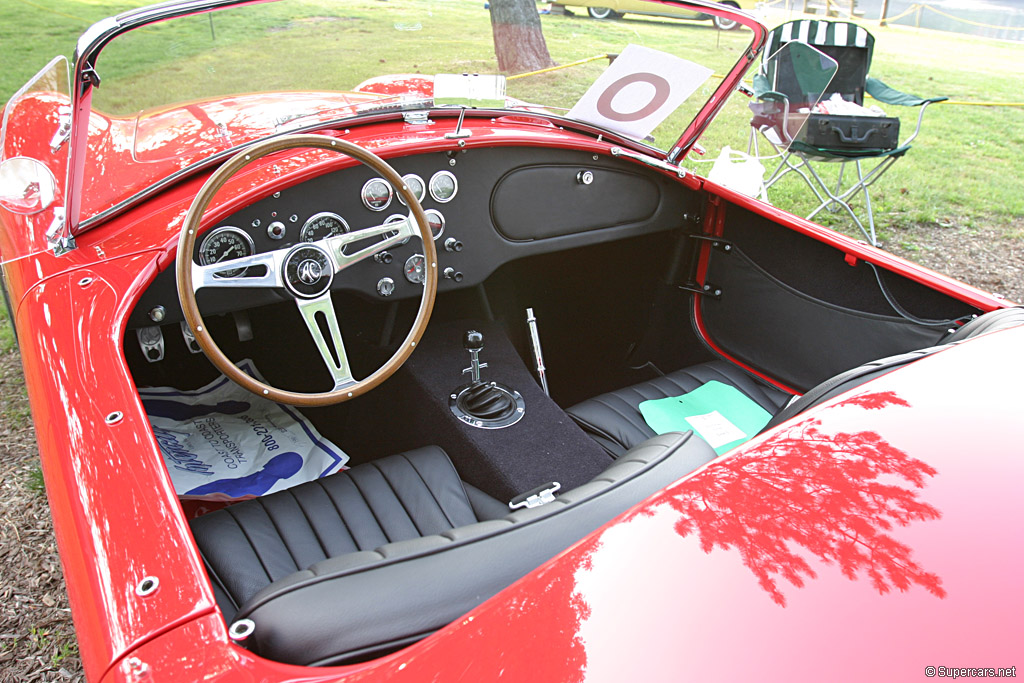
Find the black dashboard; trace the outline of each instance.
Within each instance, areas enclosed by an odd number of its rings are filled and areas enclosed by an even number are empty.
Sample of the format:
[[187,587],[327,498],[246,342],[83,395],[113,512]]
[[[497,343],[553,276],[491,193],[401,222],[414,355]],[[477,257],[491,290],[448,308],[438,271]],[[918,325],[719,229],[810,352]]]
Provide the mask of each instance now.
[[[662,175],[623,160],[572,150],[524,147],[497,147],[416,155],[387,160],[423,200],[438,251],[439,293],[479,285],[504,263],[539,254],[556,252],[679,227],[685,213],[695,214],[697,196]],[[361,165],[322,175],[290,188],[272,193],[217,224],[198,238],[194,261],[203,264],[253,253],[262,254],[342,232],[356,231],[406,217],[409,212],[392,188],[368,167]],[[416,237],[338,273],[331,286],[383,301],[418,297],[422,286],[417,270],[424,250]],[[130,329],[182,321],[175,287],[174,272],[172,267],[160,273],[146,290],[129,318]],[[204,314],[217,314],[246,309],[292,298],[285,290],[240,288],[200,290],[196,295]]]

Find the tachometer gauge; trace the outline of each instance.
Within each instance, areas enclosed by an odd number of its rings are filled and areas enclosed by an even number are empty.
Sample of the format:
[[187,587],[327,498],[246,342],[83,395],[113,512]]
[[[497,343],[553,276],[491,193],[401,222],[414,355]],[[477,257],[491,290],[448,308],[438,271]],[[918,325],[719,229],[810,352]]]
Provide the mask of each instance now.
[[[241,258],[252,255],[256,251],[251,237],[240,229],[230,226],[222,226],[210,232],[202,241],[199,251],[199,260],[201,265],[210,265],[221,262]],[[215,277],[237,277],[245,273],[245,267],[217,272]]]
[[429,209],[425,211],[425,214],[434,240],[438,239],[444,231],[445,225],[445,219],[441,212],[435,209]]
[[414,284],[421,284],[425,282],[426,276],[425,257],[420,254],[415,254],[406,260],[404,268],[404,274],[407,280]]
[[391,202],[393,195],[393,190],[390,184],[382,178],[373,178],[365,183],[361,191],[361,198],[365,206],[371,210],[376,211],[383,211]]
[[429,185],[429,191],[432,198],[441,203],[449,202],[456,195],[458,188],[458,184],[455,175],[445,169],[434,174],[431,178]]
[[[415,174],[407,174],[401,178],[405,184],[420,203],[424,200],[426,193],[426,186],[422,178]],[[407,204],[400,192],[397,199],[404,205]]]
[[299,234],[300,241],[307,242],[312,242],[349,232],[350,228],[347,222],[339,215],[329,212],[321,212],[312,216],[303,224]]

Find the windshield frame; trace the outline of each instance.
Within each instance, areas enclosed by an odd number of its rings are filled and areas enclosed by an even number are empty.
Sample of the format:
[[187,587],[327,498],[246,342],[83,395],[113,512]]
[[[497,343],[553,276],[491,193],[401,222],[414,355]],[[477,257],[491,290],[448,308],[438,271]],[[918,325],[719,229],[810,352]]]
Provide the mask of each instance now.
[[[172,0],[164,3],[126,12],[97,22],[79,37],[72,61],[72,109],[65,200],[64,226],[51,238],[58,253],[74,248],[74,237],[94,228],[149,197],[193,174],[223,161],[258,140],[247,141],[213,154],[168,176],[109,208],[82,220],[81,210],[88,143],[88,124],[92,110],[92,91],[100,82],[94,65],[102,49],[120,35],[153,23],[240,6],[274,2],[278,0]],[[561,126],[600,136],[658,160],[674,164],[683,159],[725,103],[764,48],[767,37],[766,27],[746,12],[705,0],[647,0],[655,4],[673,5],[735,20],[753,32],[750,44],[667,153],[657,148],[593,125],[556,115],[531,112],[532,116],[541,116],[558,122]],[[265,140],[282,135],[309,132],[356,119],[361,123],[400,116],[402,111],[379,114],[364,114],[314,122],[308,126],[293,128],[259,138]],[[489,116],[522,112],[517,109],[471,109],[472,115]],[[442,115],[453,110],[436,106],[426,107],[430,115]],[[456,107],[452,115],[456,115],[462,107]]]

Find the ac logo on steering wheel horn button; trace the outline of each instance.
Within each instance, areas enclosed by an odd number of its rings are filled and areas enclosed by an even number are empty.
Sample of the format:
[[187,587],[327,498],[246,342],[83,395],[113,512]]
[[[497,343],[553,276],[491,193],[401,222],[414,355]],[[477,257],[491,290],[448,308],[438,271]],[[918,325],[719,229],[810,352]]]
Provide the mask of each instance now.
[[322,275],[322,266],[313,259],[307,259],[299,264],[298,269],[298,277],[303,284],[310,285],[315,285]]
[[327,252],[320,247],[304,244],[295,247],[284,259],[282,273],[285,286],[293,294],[302,298],[315,298],[328,291],[333,280],[333,273],[332,262]]

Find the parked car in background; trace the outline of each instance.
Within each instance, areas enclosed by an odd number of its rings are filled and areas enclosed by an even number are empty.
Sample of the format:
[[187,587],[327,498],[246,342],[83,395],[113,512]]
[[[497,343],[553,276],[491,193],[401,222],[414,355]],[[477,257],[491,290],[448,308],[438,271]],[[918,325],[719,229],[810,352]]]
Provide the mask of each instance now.
[[[585,7],[589,16],[597,20],[617,19],[626,14],[683,19],[698,21],[712,21],[715,27],[721,30],[732,30],[740,26],[740,22],[726,16],[715,15],[701,11],[687,10],[675,5],[650,2],[643,0],[570,0],[556,4],[574,7]],[[724,0],[719,4],[736,9],[751,10],[756,6],[755,0]]]

